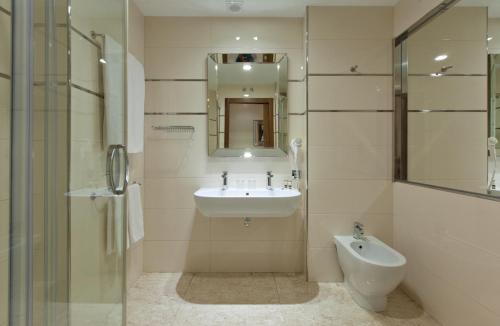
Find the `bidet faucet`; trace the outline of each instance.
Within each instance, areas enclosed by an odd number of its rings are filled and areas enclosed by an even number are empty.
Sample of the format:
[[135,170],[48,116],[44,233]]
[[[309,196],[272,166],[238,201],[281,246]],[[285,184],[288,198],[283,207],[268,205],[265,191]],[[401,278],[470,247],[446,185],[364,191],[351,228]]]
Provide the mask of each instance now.
[[272,190],[272,180],[271,180],[274,176],[271,171],[268,171],[267,174],[267,187],[265,187],[269,190]]
[[362,223],[358,222],[354,222],[354,226],[353,237],[358,240],[366,240],[366,238],[364,235],[364,226]]
[[226,190],[228,187],[228,173],[227,171],[223,171],[223,172],[221,176],[223,180],[222,190]]

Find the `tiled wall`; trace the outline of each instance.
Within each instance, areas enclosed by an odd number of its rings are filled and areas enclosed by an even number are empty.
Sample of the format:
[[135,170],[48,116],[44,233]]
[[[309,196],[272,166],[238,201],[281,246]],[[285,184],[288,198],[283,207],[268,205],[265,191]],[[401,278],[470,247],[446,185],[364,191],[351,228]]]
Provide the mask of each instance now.
[[[265,185],[265,172],[271,170],[275,173],[274,184],[280,187],[284,178],[290,178],[290,167],[287,158],[258,158],[246,161],[241,158],[209,158],[207,154],[206,77],[207,54],[214,52],[269,52],[288,53],[289,59],[289,97],[290,111],[296,115],[290,115],[290,136],[305,138],[304,89],[303,20],[282,18],[201,18],[145,17],[145,62],[147,79],[161,79],[146,82],[146,113],[194,113],[194,115],[147,115],[145,121],[145,219],[144,272],[210,271],[244,272],[253,271],[302,271],[304,264],[304,215],[302,210],[292,217],[280,219],[268,218],[254,219],[248,228],[243,227],[243,219],[206,218],[197,211],[193,199],[193,191],[202,186],[221,186],[220,173],[225,170],[229,171],[229,182],[234,185],[237,179],[255,179],[259,187]],[[188,125],[196,127],[191,140],[189,136],[164,133],[152,130],[152,125]],[[253,36],[259,36],[259,41],[252,40]],[[240,35],[240,42],[234,39]]]
[[406,256],[408,262],[407,273],[403,284],[406,291],[414,298],[421,303],[426,310],[444,325],[463,326],[476,325],[493,326],[500,325],[500,282],[498,278],[500,274],[500,246],[498,242],[500,202],[494,201],[398,183],[394,183],[394,242],[396,249]]
[[[487,48],[485,38],[487,31],[487,12],[485,7],[454,7],[430,22],[408,38],[408,109],[412,112],[408,113],[408,176],[409,180],[476,192],[485,192],[487,187],[487,99],[488,88],[487,67]],[[456,76],[430,77],[431,73],[441,72],[441,66],[454,66],[447,72]],[[443,53],[449,55],[446,60],[438,62],[433,59]],[[451,110],[459,112],[443,112],[443,110]]]
[[[391,167],[392,149],[392,57],[393,7],[313,7],[308,8],[309,52],[308,81],[308,133],[309,149],[308,262],[309,278],[314,281],[342,281],[343,276],[338,263],[333,236],[337,234],[351,234],[354,220],[365,224],[367,233],[372,234],[388,243],[392,243],[392,171]],[[357,65],[357,73],[351,73],[351,67]]]
[[10,13],[10,0],[0,0],[0,104],[0,165],[2,168],[0,170],[0,290],[0,326],[6,326],[8,322],[8,299],[9,265],[8,261],[9,253],[9,217],[10,153],[10,98],[11,82],[10,78],[11,74],[10,60],[11,38],[11,18],[10,14],[3,11],[2,8]]
[[[144,65],[144,17],[134,1],[129,1],[129,18],[128,41],[128,51],[138,59]],[[143,267],[143,241],[141,240],[131,246],[127,252],[127,281],[128,287],[132,285],[142,273]],[[135,153],[133,154],[129,154],[130,166],[130,173],[131,181],[136,182],[140,184],[144,183],[144,153]]]
[[[500,205],[498,202],[399,183],[394,183],[394,246],[408,258],[407,275],[403,283],[404,288],[412,297],[420,302],[428,312],[444,325],[462,326],[471,325],[500,325],[499,293],[500,287],[497,276],[500,272],[499,247],[497,241]],[[419,1],[421,7],[420,16],[416,16],[410,3],[417,4],[410,0],[403,0],[396,7],[395,20],[400,22],[407,28],[441,1],[434,0]],[[404,31],[395,29],[395,34]]]

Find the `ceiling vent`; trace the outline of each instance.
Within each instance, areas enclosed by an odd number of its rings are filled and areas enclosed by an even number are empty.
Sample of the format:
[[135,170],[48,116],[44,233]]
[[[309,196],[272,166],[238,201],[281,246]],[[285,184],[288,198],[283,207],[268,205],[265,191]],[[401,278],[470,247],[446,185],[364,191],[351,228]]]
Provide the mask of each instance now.
[[237,13],[241,11],[243,6],[244,1],[242,0],[225,0],[226,7],[232,12],[235,13]]

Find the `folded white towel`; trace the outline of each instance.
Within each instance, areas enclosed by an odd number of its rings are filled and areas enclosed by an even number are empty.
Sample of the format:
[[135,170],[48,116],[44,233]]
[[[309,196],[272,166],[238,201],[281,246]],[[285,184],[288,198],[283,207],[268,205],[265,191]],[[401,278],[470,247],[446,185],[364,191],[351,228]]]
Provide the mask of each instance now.
[[145,80],[144,67],[130,52],[128,55],[128,65],[127,76],[128,90],[127,94],[128,100],[128,115],[127,119],[128,127],[127,131],[128,133],[128,138],[127,147],[129,153],[139,153],[143,152],[144,142],[144,116],[145,94]]
[[123,196],[121,195],[110,197],[107,205],[106,238],[106,254],[109,255],[116,253],[119,255],[123,255],[123,241],[124,243],[123,234],[123,221],[124,217],[123,210]]
[[106,62],[103,66],[105,108],[104,125],[105,133],[104,131],[106,149],[109,145],[118,144],[125,144],[123,125],[124,127],[124,76],[124,68],[123,47],[110,36],[106,34],[104,44],[104,57]]
[[128,224],[129,238],[130,244],[134,244],[136,242],[140,240],[144,237],[144,225],[143,212],[141,198],[140,185],[136,184],[128,186]]

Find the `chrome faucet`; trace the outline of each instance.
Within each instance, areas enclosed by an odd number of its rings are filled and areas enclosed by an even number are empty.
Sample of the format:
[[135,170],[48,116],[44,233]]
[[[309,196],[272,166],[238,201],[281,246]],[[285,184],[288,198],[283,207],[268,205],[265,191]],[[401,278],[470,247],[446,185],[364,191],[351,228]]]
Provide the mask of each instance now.
[[354,226],[353,237],[358,240],[366,240],[366,238],[364,235],[364,226],[362,223],[358,222],[354,222]]
[[269,190],[272,190],[272,180],[271,180],[274,176],[271,171],[268,171],[267,174],[267,187],[265,187]]
[[223,180],[222,190],[226,190],[228,187],[228,173],[227,171],[223,171],[223,172],[221,176]]

